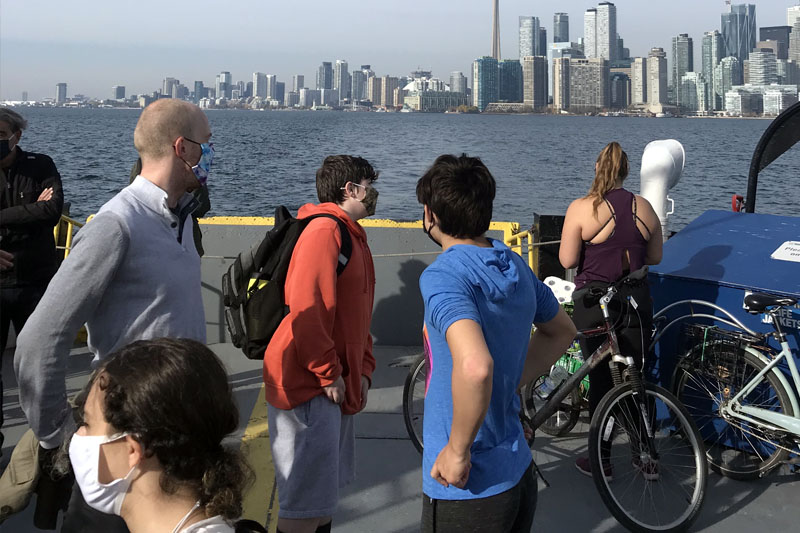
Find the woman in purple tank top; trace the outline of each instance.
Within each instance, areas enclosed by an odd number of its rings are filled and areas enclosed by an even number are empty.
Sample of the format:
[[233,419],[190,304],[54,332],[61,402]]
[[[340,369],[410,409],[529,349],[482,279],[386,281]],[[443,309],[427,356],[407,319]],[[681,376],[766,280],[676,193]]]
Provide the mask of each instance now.
[[[658,217],[647,200],[624,189],[623,184],[629,169],[627,156],[618,143],[612,142],[603,149],[597,158],[594,180],[587,196],[574,200],[567,210],[562,231],[559,258],[565,268],[577,268],[576,287],[595,286],[604,288],[645,265],[660,263],[662,255],[662,230]],[[638,286],[622,286],[619,297],[608,306],[612,317],[618,325],[616,329],[621,351],[634,357],[641,368],[652,325],[652,304],[648,284],[644,281]],[[608,364],[602,364],[590,373],[589,408],[591,416],[602,398],[613,386]],[[579,330],[603,325],[603,318],[598,304],[576,301],[572,318]],[[588,455],[577,458],[576,466],[582,473],[592,476]],[[591,354],[602,342],[602,338],[588,339],[585,348]],[[639,305],[638,312],[627,312],[627,298],[630,294]],[[609,464],[604,469],[605,477],[613,477]]]

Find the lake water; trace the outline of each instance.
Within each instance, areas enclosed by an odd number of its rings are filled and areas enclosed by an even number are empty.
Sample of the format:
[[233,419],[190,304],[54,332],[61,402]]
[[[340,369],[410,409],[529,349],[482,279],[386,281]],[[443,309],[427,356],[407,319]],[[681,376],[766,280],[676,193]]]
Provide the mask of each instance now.
[[[464,115],[319,112],[264,112],[208,110],[216,154],[209,184],[213,209],[209,215],[270,216],[278,204],[294,208],[316,200],[314,173],[326,155],[344,153],[366,157],[381,174],[377,187],[381,193],[376,217],[400,220],[419,219],[422,212],[414,193],[415,182],[440,153],[465,153],[481,157],[498,181],[493,220],[515,221],[529,226],[533,213],[563,213],[571,200],[586,194],[591,183],[596,155],[610,141],[619,141],[631,159],[631,172],[626,187],[639,191],[639,165],[644,146],[652,140],[674,138],[683,144],[687,155],[682,180],[670,193],[677,206],[670,229],[678,229],[707,209],[730,209],[732,193],[745,194],[750,158],[769,120],[711,119],[657,119],[516,115]],[[137,156],[133,144],[133,132],[140,110],[107,109],[22,108],[30,124],[20,144],[26,149],[51,155],[61,174],[72,215],[84,219],[128,183],[130,169]],[[800,146],[781,157],[763,172],[759,183],[756,211],[800,216]]]

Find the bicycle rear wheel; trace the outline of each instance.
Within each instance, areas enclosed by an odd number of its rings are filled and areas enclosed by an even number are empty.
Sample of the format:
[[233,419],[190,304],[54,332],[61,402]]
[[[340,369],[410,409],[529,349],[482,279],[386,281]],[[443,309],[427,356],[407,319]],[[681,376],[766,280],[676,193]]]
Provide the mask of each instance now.
[[[722,407],[730,400],[767,365],[750,352],[722,342],[715,342],[696,346],[681,361],[676,369],[675,388],[676,394],[694,419],[706,444],[708,459],[711,468],[719,474],[739,480],[751,480],[764,476],[786,459],[789,453],[781,447],[781,435],[769,431],[762,426],[722,415]],[[795,415],[787,392],[773,371],[763,377],[752,392],[741,400],[741,404],[766,409],[791,416]]]
[[[568,434],[576,425],[580,417],[582,402],[580,390],[576,388],[572,390],[559,406],[558,410],[538,428],[550,435],[559,437]],[[522,404],[525,413],[530,419],[548,400],[540,398],[535,391],[543,382],[548,375],[544,375],[522,388]]]
[[[617,520],[631,531],[640,532],[664,531],[669,532],[685,531],[697,517],[703,504],[707,480],[707,465],[705,451],[697,429],[688,413],[672,394],[657,385],[645,384],[645,402],[633,390],[630,383],[617,386],[603,397],[592,418],[589,439],[589,450],[594,482],[605,504]],[[653,439],[647,437],[648,425]]]
[[421,454],[423,450],[423,430],[424,402],[426,390],[426,380],[428,372],[428,366],[424,353],[414,363],[411,367],[405,381],[403,396],[403,414],[407,432],[412,443]]

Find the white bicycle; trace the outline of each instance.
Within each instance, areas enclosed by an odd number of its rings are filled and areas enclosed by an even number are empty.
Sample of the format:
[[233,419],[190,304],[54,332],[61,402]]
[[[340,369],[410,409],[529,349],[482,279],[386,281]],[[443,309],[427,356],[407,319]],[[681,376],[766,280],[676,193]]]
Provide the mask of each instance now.
[[[654,342],[672,325],[687,317],[712,319],[738,329],[734,331],[706,325],[691,325],[686,330],[695,343],[677,362],[673,382],[674,392],[693,417],[705,442],[709,464],[714,471],[733,479],[748,480],[762,477],[784,462],[798,463],[797,455],[800,451],[800,408],[797,394],[800,390],[800,373],[777,316],[783,308],[796,306],[796,299],[755,292],[745,297],[744,305],[751,314],[765,313],[775,332],[760,334],[748,328],[722,307],[704,300],[683,300],[669,305],[655,315],[655,319],[676,306],[689,304],[691,312],[672,321],[660,331]],[[778,353],[764,342],[770,337],[776,338],[782,348]],[[697,305],[715,309],[724,316],[694,311]],[[793,388],[779,364],[787,367],[793,382]],[[796,457],[787,461],[791,453]]]

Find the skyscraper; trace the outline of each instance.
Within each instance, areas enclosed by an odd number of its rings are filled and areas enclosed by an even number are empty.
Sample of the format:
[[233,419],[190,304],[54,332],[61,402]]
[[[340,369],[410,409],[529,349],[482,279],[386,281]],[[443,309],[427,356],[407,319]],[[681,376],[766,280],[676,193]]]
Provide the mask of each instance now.
[[163,80],[162,87],[162,94],[168,97],[172,97],[173,87],[180,83],[176,78],[168,77]]
[[793,27],[790,37],[789,51],[788,56],[789,56],[789,60],[793,61],[796,65],[800,64],[800,16],[795,21]]
[[650,52],[647,59],[648,75],[647,83],[648,89],[648,103],[652,105],[659,104],[667,104],[668,95],[667,92],[668,86],[667,57],[663,49],[659,47],[653,47]]
[[583,49],[585,57],[597,57],[597,8],[589,8],[584,14],[584,26]]
[[565,42],[569,42],[569,17],[567,13],[554,13],[554,26],[553,41],[554,43]]
[[727,110],[725,94],[735,85],[741,85],[743,81],[741,63],[736,57],[730,56],[723,58],[715,68],[714,73],[714,85],[715,95],[720,98],[723,109]]
[[231,98],[232,84],[232,77],[230,72],[224,71],[216,76],[215,83],[215,97],[218,99]]
[[647,103],[648,99],[648,93],[647,82],[648,78],[647,59],[643,57],[638,57],[633,60],[631,67],[631,105],[639,105]]
[[539,56],[530,56],[522,58],[523,98],[524,105],[536,109],[540,109],[547,106],[548,98],[548,84],[547,61],[545,57]]
[[366,87],[366,78],[362,70],[354,70],[351,76],[351,98],[354,103],[365,99]]
[[519,58],[538,55],[537,47],[539,46],[540,40],[539,34],[540,28],[538,17],[524,16],[519,16]]
[[609,89],[610,93],[609,98],[611,109],[624,109],[628,107],[630,102],[629,97],[630,97],[631,81],[629,76],[620,72],[615,72],[610,74]]
[[536,50],[536,56],[542,56],[546,57],[547,53],[547,31],[544,27],[540,27],[539,34],[539,39],[538,46]]
[[206,98],[206,93],[203,81],[194,81],[194,102],[197,103],[201,99]]
[[333,86],[334,90],[338,91],[338,99],[340,100],[349,99],[351,94],[351,86],[350,75],[348,69],[348,63],[344,60],[337,60],[334,67]]
[[732,56],[737,58],[741,62],[748,59],[750,51],[755,47],[756,39],[756,13],[754,4],[740,4],[738,5],[731,5],[730,12],[721,14],[721,32],[726,56]]
[[477,107],[481,111],[485,110],[489,103],[498,101],[499,92],[499,73],[498,62],[493,58],[489,56],[484,56],[473,61],[473,105]]
[[318,69],[316,81],[316,90],[328,89],[332,89],[333,85],[333,70],[331,62],[322,62],[321,66]]
[[497,61],[501,60],[500,40],[499,17],[499,0],[493,0],[493,15],[492,38],[492,57]]
[[753,85],[769,85],[778,82],[777,69],[777,59],[773,50],[766,48],[756,49],[750,55],[748,68],[749,72],[749,82]]
[[553,107],[559,111],[566,110],[569,108],[570,66],[570,58],[566,57],[553,58],[553,76],[554,80],[553,85]]
[[395,102],[394,98],[395,90],[399,86],[399,81],[397,77],[392,77],[387,75],[382,78],[381,85],[381,105],[387,108],[395,106]]
[[116,100],[123,100],[125,99],[126,87],[124,86],[113,86],[112,89],[112,98]]
[[275,82],[275,100],[283,104],[285,100],[286,91],[286,87],[285,82]]
[[609,60],[617,59],[616,6],[611,2],[602,2],[595,8],[588,9],[584,15],[584,53],[587,59],[598,57]]
[[367,97],[371,102],[373,106],[377,106],[381,105],[382,87],[382,78],[379,78],[373,75],[367,78]]
[[277,76],[272,74],[266,74],[266,97],[269,99],[275,100],[277,96]]
[[788,59],[788,50],[792,28],[791,26],[774,26],[772,27],[763,27],[759,29],[759,37],[760,41],[777,41],[778,45],[776,53],[777,59]]
[[694,58],[693,45],[693,39],[686,34],[680,34],[672,39],[672,77],[673,93],[676,97],[676,104],[681,107],[682,103],[681,92],[680,88],[684,74],[694,71],[693,58]]
[[685,111],[704,114],[708,109],[706,99],[707,91],[705,78],[702,73],[692,72],[687,72],[680,78],[678,86],[678,91],[681,95],[681,108]]
[[465,94],[467,93],[467,79],[461,71],[453,71],[450,76],[450,92],[457,92]]
[[27,102],[28,100],[28,92],[26,91],[22,91],[22,100],[23,102]]
[[258,98],[265,99],[267,98],[267,80],[266,74],[259,72],[253,72],[253,96]]
[[609,70],[608,61],[602,58],[594,58],[590,59],[569,59],[569,109],[578,112],[596,112],[610,106],[609,93]]
[[796,20],[800,19],[800,5],[790,6],[792,7],[787,8],[787,26],[793,27]]
[[499,85],[498,91],[499,97],[499,101],[506,102],[523,102],[523,67],[519,60],[501,60],[498,65]]
[[716,30],[705,32],[702,42],[702,72],[705,79],[707,90],[706,103],[708,110],[722,110],[722,100],[718,97],[714,88],[714,70],[724,55],[724,47],[721,34]]
[[294,75],[292,78],[292,92],[299,92],[299,90],[305,87],[304,82],[304,75]]
[[617,59],[616,51],[617,49],[617,33],[616,8],[614,4],[610,2],[601,2],[597,8],[597,28],[596,32],[597,38],[597,53],[596,57],[600,57],[604,59],[611,60]]
[[65,103],[67,99],[67,83],[57,83],[56,88],[56,103]]

